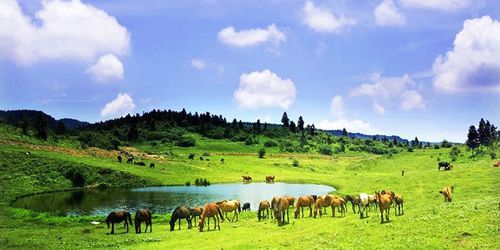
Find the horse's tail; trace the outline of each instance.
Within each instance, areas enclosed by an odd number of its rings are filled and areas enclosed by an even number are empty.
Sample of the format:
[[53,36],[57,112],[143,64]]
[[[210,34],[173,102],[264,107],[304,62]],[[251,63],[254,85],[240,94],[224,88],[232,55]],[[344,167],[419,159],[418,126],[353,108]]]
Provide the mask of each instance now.
[[223,223],[224,221],[224,215],[223,217],[222,212],[220,208],[220,207],[217,206],[217,210],[220,217],[222,221]]
[[131,215],[128,211],[127,213],[127,217],[130,225],[133,225]]

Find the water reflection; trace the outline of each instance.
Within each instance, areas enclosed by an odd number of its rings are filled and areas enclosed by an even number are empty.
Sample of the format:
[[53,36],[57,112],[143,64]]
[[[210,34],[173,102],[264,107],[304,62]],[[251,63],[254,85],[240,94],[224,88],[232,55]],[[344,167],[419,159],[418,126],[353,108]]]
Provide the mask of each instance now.
[[178,205],[201,206],[209,202],[227,199],[240,199],[242,203],[250,202],[252,211],[257,209],[259,201],[265,199],[269,200],[274,196],[288,195],[297,196],[309,194],[325,194],[335,190],[329,186],[310,184],[298,184],[276,183],[272,184],[258,183],[250,184],[217,184],[206,187],[188,186],[170,186],[127,189],[116,189],[72,191],[42,194],[24,197],[15,201],[12,206],[30,209],[39,212],[46,212],[56,215],[104,215],[114,210],[123,209],[134,211],[139,208],[149,207],[156,213],[165,213],[170,212]]

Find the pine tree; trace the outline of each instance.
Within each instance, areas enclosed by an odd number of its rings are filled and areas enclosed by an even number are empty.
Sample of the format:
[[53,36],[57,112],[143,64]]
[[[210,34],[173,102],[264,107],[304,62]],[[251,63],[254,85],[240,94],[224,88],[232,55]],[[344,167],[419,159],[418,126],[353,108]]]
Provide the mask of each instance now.
[[237,129],[238,127],[237,120],[235,119],[234,118],[231,124],[231,126],[233,129]]
[[487,132],[486,122],[485,122],[483,118],[482,118],[479,123],[478,131],[479,137],[479,141],[480,145],[488,145],[489,138],[488,137],[489,132]]
[[255,133],[259,134],[262,133],[262,129],[260,119],[258,119],[255,124],[254,129]]
[[467,137],[466,145],[471,149],[476,149],[479,145],[479,135],[474,125],[470,126],[469,131]]
[[302,116],[300,116],[297,123],[297,127],[300,132],[303,132],[304,130],[304,121]]
[[47,128],[48,126],[46,118],[41,114],[43,113],[38,113],[36,117],[35,129],[36,133],[36,137],[37,137],[40,139],[46,140],[48,136],[47,132]]
[[348,137],[348,133],[346,129],[347,128],[343,128],[342,132],[342,136],[344,137]]
[[297,131],[297,127],[294,121],[291,121],[290,124],[290,131],[294,133],[298,132]]
[[57,126],[55,132],[57,135],[61,135],[66,133],[66,128],[63,122],[62,121],[58,121]]
[[284,112],[281,120],[282,124],[283,127],[288,128],[289,126],[289,119],[286,112]]
[[130,141],[136,141],[139,137],[139,132],[137,128],[135,121],[134,123],[132,123],[130,127],[127,135],[127,139]]

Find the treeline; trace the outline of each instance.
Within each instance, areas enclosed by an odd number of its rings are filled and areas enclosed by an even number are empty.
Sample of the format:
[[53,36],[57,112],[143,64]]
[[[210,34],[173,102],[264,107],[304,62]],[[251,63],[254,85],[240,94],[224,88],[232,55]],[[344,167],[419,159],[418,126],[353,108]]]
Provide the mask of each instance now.
[[473,154],[472,156],[485,153],[485,151],[489,151],[491,158],[496,158],[496,149],[498,148],[498,144],[500,140],[500,131],[497,131],[497,127],[489,121],[482,118],[479,122],[477,129],[476,130],[476,126],[472,125],[469,128],[466,144],[468,148],[472,150]]

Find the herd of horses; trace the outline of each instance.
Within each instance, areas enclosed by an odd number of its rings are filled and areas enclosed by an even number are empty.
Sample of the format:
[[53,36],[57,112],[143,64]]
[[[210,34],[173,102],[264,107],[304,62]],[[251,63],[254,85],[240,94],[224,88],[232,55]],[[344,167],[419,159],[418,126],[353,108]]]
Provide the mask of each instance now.
[[[404,215],[404,200],[402,195],[389,190],[376,191],[372,194],[362,193],[358,195],[347,195],[343,197],[331,194],[321,195],[304,195],[297,198],[288,195],[272,197],[271,201],[265,200],[260,201],[258,208],[257,215],[258,221],[269,219],[276,220],[279,227],[289,222],[290,218],[289,211],[291,207],[294,212],[294,219],[304,218],[304,209],[309,208],[309,217],[317,218],[318,214],[320,218],[327,213],[327,207],[331,208],[332,217],[336,217],[336,212],[340,213],[340,217],[346,217],[348,203],[351,203],[351,208],[354,214],[359,214],[360,219],[368,217],[368,212],[377,208],[380,212],[381,223],[389,222],[390,210],[393,207],[395,216]],[[214,220],[213,230],[220,230],[220,223],[226,220],[233,222],[238,221],[240,212],[246,210],[250,211],[250,203],[243,203],[243,209],[239,200],[225,200],[206,204],[204,207],[196,207],[192,208],[185,206],[176,207],[172,213],[169,223],[171,231],[174,231],[176,222],[178,222],[178,229],[181,229],[181,220],[185,219],[188,225],[188,229],[192,229],[192,220],[198,220],[194,227],[198,226],[200,232],[203,232],[206,223],[208,231],[210,228],[210,220]],[[123,222],[128,234],[129,230],[129,225],[133,225],[131,213],[124,211],[116,211],[111,213],[106,217],[106,222],[109,228],[111,224],[111,234],[114,234],[114,224]],[[143,221],[146,225],[145,232],[149,229],[152,233],[152,212],[148,209],[140,209],[136,212],[134,221],[136,233],[141,233],[141,225]],[[444,196],[445,202],[451,202],[452,198],[453,186],[449,187],[445,187],[439,192]],[[232,219],[229,218],[228,213],[233,213]]]

